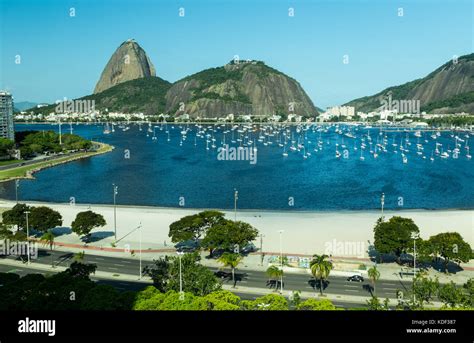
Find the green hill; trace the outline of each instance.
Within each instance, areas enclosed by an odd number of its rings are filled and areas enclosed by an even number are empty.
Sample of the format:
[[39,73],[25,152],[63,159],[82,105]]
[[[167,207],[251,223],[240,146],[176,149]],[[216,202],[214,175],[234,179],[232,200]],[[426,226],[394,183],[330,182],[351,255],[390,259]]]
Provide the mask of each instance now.
[[461,112],[474,113],[474,101],[473,97],[474,87],[474,54],[470,54],[459,57],[456,64],[452,59],[426,76],[422,78],[397,86],[387,88],[377,94],[356,99],[344,104],[355,107],[357,111],[370,112],[380,108],[382,99],[391,92],[393,100],[420,100],[421,110],[432,113],[446,113]]

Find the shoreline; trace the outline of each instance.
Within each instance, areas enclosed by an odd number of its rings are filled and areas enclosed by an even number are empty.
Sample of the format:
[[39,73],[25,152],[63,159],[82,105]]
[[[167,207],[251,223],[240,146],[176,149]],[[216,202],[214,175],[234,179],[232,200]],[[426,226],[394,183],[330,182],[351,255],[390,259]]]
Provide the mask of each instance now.
[[0,179],[0,183],[5,182],[12,181],[18,179],[35,179],[34,174],[39,171],[49,168],[86,158],[88,158],[107,153],[115,149],[115,147],[111,145],[104,143],[92,141],[95,144],[99,144],[99,149],[95,151],[79,153],[79,155],[59,158],[55,161],[39,161],[36,165],[36,163],[30,165],[17,167],[0,171],[0,178],[3,171],[6,173],[11,172],[23,172],[23,174],[18,176],[13,176]]
[[[245,211],[237,210],[237,219],[253,225],[263,236],[263,251],[280,251],[280,242],[279,231],[283,230],[282,238],[283,252],[310,255],[316,253],[327,253],[331,248],[334,256],[346,255],[346,251],[333,251],[346,245],[355,248],[358,257],[368,257],[367,251],[373,242],[373,229],[381,211],[320,212]],[[117,205],[117,248],[123,248],[128,245],[135,249],[139,247],[140,235],[138,230],[131,232],[141,224],[143,249],[156,249],[173,246],[168,236],[170,224],[187,215],[195,214],[205,209],[145,207]],[[420,236],[425,239],[442,232],[458,231],[470,245],[474,247],[474,210],[409,210],[407,211],[384,211],[384,217],[387,219],[394,215],[400,215],[414,220],[420,230]],[[64,220],[57,241],[63,243],[80,243],[80,238],[69,230],[71,223],[79,212],[89,210],[102,214],[107,222],[106,226],[92,231],[95,241],[89,245],[101,247],[110,247],[114,240],[114,205],[56,203],[21,201],[34,206],[44,205],[60,212]],[[15,205],[15,201],[0,200],[0,208],[10,208]],[[227,219],[234,219],[234,211],[223,211]],[[260,247],[260,238],[256,237],[255,246]]]
[[[237,213],[256,213],[260,212],[268,214],[328,214],[332,213],[343,214],[368,213],[374,214],[381,213],[381,209],[366,209],[362,210],[356,209],[331,209],[327,210],[303,209],[286,210],[276,209],[259,209],[237,208]],[[167,206],[151,205],[121,204],[117,203],[116,207],[126,209],[163,210],[201,211],[212,210],[219,211],[233,215],[235,209],[229,208],[190,207],[179,207]],[[468,211],[474,211],[474,207],[470,207],[468,208],[408,208],[404,209],[402,208],[396,209],[384,208],[384,214],[391,214],[417,212],[441,212]],[[18,202],[23,203],[40,204],[38,205],[47,204],[61,206],[65,205],[70,205],[69,202],[60,202],[41,200],[33,200],[25,199]],[[111,203],[83,203],[76,202],[75,206],[90,206],[110,208],[115,206]],[[8,199],[0,197],[0,202],[14,202],[14,199]]]
[[[343,125],[360,125],[358,126],[369,125],[373,128],[380,128],[391,129],[389,128],[405,129],[413,131],[435,131],[471,132],[471,128],[465,128],[457,127],[453,129],[444,127],[433,127],[423,128],[418,126],[400,125],[389,125],[379,124],[375,122],[347,122],[343,121],[337,122],[275,122],[271,121],[265,122],[230,122],[208,121],[202,121],[198,122],[194,121],[182,122],[165,122],[167,123],[156,121],[157,122],[150,121],[151,123],[156,124],[181,125],[258,125],[288,125],[292,126],[305,125]],[[98,122],[73,122],[83,125],[102,125],[108,122],[118,123],[127,123],[127,120],[116,121],[109,120]],[[58,123],[44,122],[15,122],[14,125],[47,125],[56,126]],[[133,121],[132,120],[128,121],[135,124],[147,122],[144,120],[139,120]],[[70,122],[64,122],[64,124],[68,124]]]

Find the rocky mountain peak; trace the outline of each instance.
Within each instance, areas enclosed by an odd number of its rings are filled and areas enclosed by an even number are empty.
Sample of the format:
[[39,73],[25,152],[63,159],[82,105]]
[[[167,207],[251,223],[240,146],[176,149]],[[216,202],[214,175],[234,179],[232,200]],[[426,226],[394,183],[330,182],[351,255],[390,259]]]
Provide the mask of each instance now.
[[120,83],[140,78],[152,76],[156,76],[155,68],[146,53],[134,39],[128,39],[127,41],[123,42],[113,54],[105,67],[95,88],[94,93],[99,93]]

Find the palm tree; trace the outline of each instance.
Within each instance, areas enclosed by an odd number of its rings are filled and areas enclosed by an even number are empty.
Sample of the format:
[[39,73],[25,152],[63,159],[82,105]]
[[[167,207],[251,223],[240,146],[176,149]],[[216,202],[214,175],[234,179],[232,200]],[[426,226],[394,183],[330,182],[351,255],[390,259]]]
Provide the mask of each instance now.
[[369,269],[368,272],[368,276],[372,282],[374,290],[374,297],[375,295],[375,285],[376,281],[380,278],[380,273],[377,269],[376,265],[375,265]]
[[54,257],[52,253],[54,245],[55,236],[53,232],[50,230],[47,231],[47,232],[42,235],[41,240],[45,246],[49,246],[51,251],[51,262],[53,269],[54,267]]
[[86,252],[83,251],[79,252],[75,254],[74,255],[74,260],[80,263],[82,263],[84,261],[85,253]]
[[230,253],[226,252],[219,257],[218,261],[224,265],[224,267],[230,267],[232,272],[232,279],[234,283],[234,288],[235,286],[235,268],[239,265],[243,258],[241,255],[234,253]]
[[[267,274],[270,280],[275,280],[275,284],[277,285],[278,284],[278,280],[283,276],[283,270],[278,267],[274,265],[272,265],[266,270],[266,274]],[[276,291],[278,287],[275,287],[275,291]]]
[[332,270],[333,266],[331,262],[327,260],[328,256],[329,255],[315,255],[317,254],[313,255],[313,259],[310,263],[310,268],[311,272],[315,279],[319,279],[320,281],[320,288],[321,296],[323,293],[323,280],[328,278],[329,275],[331,270]]

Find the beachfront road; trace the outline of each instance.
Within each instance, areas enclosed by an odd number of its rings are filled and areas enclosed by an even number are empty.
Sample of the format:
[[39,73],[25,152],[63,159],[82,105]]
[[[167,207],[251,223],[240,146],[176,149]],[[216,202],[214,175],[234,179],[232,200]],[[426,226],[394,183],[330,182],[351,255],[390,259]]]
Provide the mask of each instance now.
[[[112,286],[120,291],[139,291],[150,285],[151,283],[140,282],[136,281],[132,281],[114,280],[101,278],[91,275],[91,279],[99,284],[109,285]],[[0,264],[0,272],[6,272],[15,273],[22,276],[29,274],[37,273],[45,275],[47,274],[47,272],[28,267],[14,267]],[[332,302],[336,307],[345,308],[365,308],[366,304],[359,303],[347,302],[337,300]],[[243,293],[237,289],[232,291],[242,299],[247,300],[252,300],[256,298],[261,296],[261,294],[252,294],[247,292]]]
[[[139,275],[139,261],[136,259],[129,259],[121,257],[115,257],[86,254],[84,258],[84,263],[93,263],[97,265],[97,270],[99,271],[118,274]],[[354,296],[370,296],[369,289],[370,282],[367,279],[363,282],[349,282],[346,277],[330,276],[327,283],[324,286],[324,293]],[[242,270],[236,269],[236,286],[259,288],[273,289],[281,286],[273,283],[268,283],[268,278],[264,271],[246,270]],[[309,274],[294,274],[286,273],[283,278],[284,290],[287,291],[295,290],[310,292],[319,292],[319,281],[314,280]],[[410,278],[404,281],[398,280],[378,280],[376,284],[376,293],[378,297],[385,298],[396,298],[397,289],[405,292],[411,288]],[[64,267],[68,267],[71,262],[73,262],[74,253],[62,251],[52,251],[39,249],[38,258],[34,262],[47,265],[51,265],[51,253],[55,265]],[[225,284],[232,285],[233,283],[230,276],[222,279]],[[123,287],[116,287],[120,289],[135,289],[126,287],[125,281]],[[143,267],[149,263],[149,261],[142,261]],[[14,255],[3,258],[16,259]],[[218,268],[209,268],[215,272]]]

